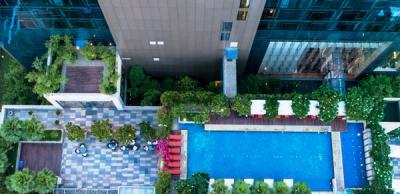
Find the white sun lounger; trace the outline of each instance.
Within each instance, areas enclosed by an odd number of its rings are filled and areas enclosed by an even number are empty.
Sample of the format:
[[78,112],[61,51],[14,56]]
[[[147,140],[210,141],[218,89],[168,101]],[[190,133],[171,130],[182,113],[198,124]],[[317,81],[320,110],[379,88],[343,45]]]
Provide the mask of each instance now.
[[274,181],[274,179],[264,179],[264,182],[268,184],[269,187],[273,187]]
[[254,184],[254,179],[244,179],[244,182],[250,185],[250,186]]
[[365,163],[368,164],[374,163],[373,162],[373,161],[371,157],[369,157],[365,159]]
[[373,170],[369,170],[371,171],[367,171],[367,177],[373,177],[374,175],[374,174]]
[[224,184],[227,186],[229,190],[232,189],[232,185],[234,184],[234,179],[224,179]]
[[283,181],[288,187],[292,187],[293,185],[293,179],[284,179]]
[[212,185],[215,181],[215,179],[210,179],[209,184],[209,186],[208,189],[210,193],[212,190]]

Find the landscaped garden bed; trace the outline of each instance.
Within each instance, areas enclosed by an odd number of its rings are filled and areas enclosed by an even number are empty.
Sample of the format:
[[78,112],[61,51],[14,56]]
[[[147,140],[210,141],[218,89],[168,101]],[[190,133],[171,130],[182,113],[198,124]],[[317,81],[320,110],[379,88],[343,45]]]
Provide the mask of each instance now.
[[62,130],[45,130],[43,134],[43,139],[42,137],[41,141],[61,141],[62,137]]

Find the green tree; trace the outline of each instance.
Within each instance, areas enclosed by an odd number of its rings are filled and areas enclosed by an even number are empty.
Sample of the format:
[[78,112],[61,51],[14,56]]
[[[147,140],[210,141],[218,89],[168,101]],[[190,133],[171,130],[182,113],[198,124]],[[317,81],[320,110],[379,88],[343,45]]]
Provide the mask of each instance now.
[[43,169],[37,173],[34,179],[34,183],[35,183],[34,187],[34,191],[40,194],[44,194],[53,192],[53,191],[56,187],[57,183],[57,179],[53,172],[51,170],[47,169]]
[[352,87],[348,92],[345,97],[346,110],[346,114],[349,119],[354,120],[366,120],[373,109],[374,107],[374,99],[361,88],[359,87]]
[[39,121],[36,119],[33,118],[30,120],[23,121],[22,125],[22,129],[23,135],[20,139],[32,141],[38,140],[41,140],[43,136],[45,129],[44,125]]
[[267,118],[272,119],[276,117],[278,115],[279,103],[276,99],[272,98],[269,98],[265,100],[264,108],[266,112],[266,114],[264,116]]
[[393,80],[393,87],[392,85],[393,89],[392,89],[393,91],[393,96],[396,97],[400,97],[400,75],[396,76]]
[[152,127],[151,128],[150,122],[146,121],[141,121],[143,122],[139,123],[140,131],[140,135],[147,141],[153,141],[157,139],[156,129]]
[[382,96],[384,97],[388,97],[393,95],[392,80],[389,76],[383,75],[371,75],[373,76],[369,76],[365,79],[364,79],[360,82],[360,86],[369,94],[373,97],[378,97]]
[[27,168],[24,168],[23,170],[15,172],[14,174],[7,177],[5,183],[8,190],[23,194],[32,192],[35,185],[34,178],[33,176]]
[[242,180],[236,180],[234,184],[232,186],[232,194],[250,194],[250,187],[247,183]]
[[308,186],[308,185],[302,182],[298,182],[293,185],[291,193],[294,194],[311,194],[312,191],[311,190]]
[[11,119],[7,119],[3,124],[0,129],[0,136],[2,136],[5,140],[10,142],[15,143],[21,140],[22,140],[22,130],[23,122],[17,118],[13,118]]
[[161,83],[161,87],[163,91],[167,91],[174,90],[174,87],[175,83],[173,79],[168,77],[169,78],[164,79]]
[[211,185],[212,191],[210,194],[229,194],[229,192],[228,187],[224,184],[224,180],[222,179],[218,179],[220,180],[217,180]]
[[193,91],[198,89],[198,85],[199,83],[191,78],[187,76],[185,76],[181,78],[176,82],[176,89],[180,91]]
[[108,120],[104,120],[94,121],[91,127],[91,132],[93,136],[94,136],[101,142],[111,139],[113,134],[112,131],[112,126],[109,120],[107,119]]
[[139,65],[134,65],[130,67],[128,75],[129,82],[133,89],[134,88],[135,88],[142,84],[145,78],[147,77],[145,73],[144,72],[143,68]]
[[281,182],[275,182],[274,185],[274,190],[276,194],[288,194],[291,192],[289,192],[290,190],[288,186],[283,182],[279,181]]
[[85,138],[85,129],[81,128],[81,127],[70,122],[68,122],[65,126],[67,132],[67,136],[69,140],[82,142]]
[[[0,152],[0,174],[5,173],[9,165],[8,160],[8,158],[6,152]],[[1,149],[0,151],[2,151]]]
[[89,44],[84,47],[80,49],[80,53],[87,59],[90,60],[94,60],[98,58],[98,52],[96,48],[97,47],[92,44]]
[[388,135],[391,139],[398,138],[400,137],[400,127],[398,128],[397,128],[389,132]]
[[318,107],[320,111],[318,115],[319,118],[323,121],[327,123],[333,121],[336,117],[338,113],[338,104],[340,100],[340,96],[339,95],[334,89],[329,86],[325,84],[326,85],[323,85],[317,90],[313,92],[313,96],[317,99],[319,103],[319,107]]
[[310,106],[310,102],[308,98],[304,95],[300,94],[294,94],[292,98],[292,107],[293,111],[296,116],[296,117],[301,118],[301,119],[306,117],[308,114]]
[[272,190],[267,183],[260,181],[256,181],[250,188],[250,190],[251,194],[272,194]]
[[125,125],[117,129],[117,130],[114,134],[114,139],[118,141],[120,144],[124,145],[128,145],[135,137],[135,129],[130,125],[125,124]]
[[224,94],[219,94],[214,96],[213,97],[211,103],[211,112],[218,114],[218,115],[223,117],[228,116],[230,115],[229,100]]
[[193,174],[191,178],[185,180],[181,180],[177,181],[176,186],[176,190],[177,190],[179,194],[207,194],[208,191],[209,177],[207,174],[203,173],[195,173],[197,174]]
[[171,183],[172,177],[170,173],[162,171],[161,170],[158,174],[158,178],[155,184],[155,194],[170,194],[171,192]]
[[236,111],[240,116],[245,116],[250,115],[251,102],[249,97],[246,95],[238,95],[234,97],[232,106],[232,110]]
[[238,87],[238,92],[241,94],[264,94],[268,92],[268,89],[267,78],[258,75],[250,74],[245,77],[245,78],[240,80]]
[[150,89],[143,94],[143,98],[140,103],[142,107],[143,106],[148,106],[157,105],[159,101],[161,94],[161,92],[155,89]]

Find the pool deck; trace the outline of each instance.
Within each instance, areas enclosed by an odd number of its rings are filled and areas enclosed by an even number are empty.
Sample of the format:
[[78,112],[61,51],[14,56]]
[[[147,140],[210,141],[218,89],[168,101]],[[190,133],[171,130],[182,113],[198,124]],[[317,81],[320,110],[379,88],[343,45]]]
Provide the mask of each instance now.
[[333,190],[334,192],[339,191],[344,191],[345,187],[344,182],[344,178],[343,161],[342,154],[341,139],[340,132],[332,132],[331,136],[332,140],[332,152],[333,158],[334,176],[336,181],[333,181]]
[[239,131],[237,130],[244,131],[261,131],[282,132],[330,132],[332,127],[328,126],[323,126],[301,125],[249,125],[227,124],[205,124],[205,130],[212,131]]
[[182,130],[181,133],[181,166],[181,170],[180,179],[187,179],[187,175],[188,173],[187,168],[188,150],[188,131],[186,130]]

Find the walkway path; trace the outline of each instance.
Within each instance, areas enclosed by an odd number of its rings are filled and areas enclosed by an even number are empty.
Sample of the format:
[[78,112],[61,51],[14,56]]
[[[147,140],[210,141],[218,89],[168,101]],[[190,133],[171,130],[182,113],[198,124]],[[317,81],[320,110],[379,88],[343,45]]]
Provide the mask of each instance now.
[[332,142],[333,165],[334,169],[334,176],[336,181],[334,182],[333,183],[333,190],[334,192],[339,191],[344,191],[345,187],[344,182],[344,178],[343,161],[342,154],[341,139],[340,132],[332,132],[331,136]]

